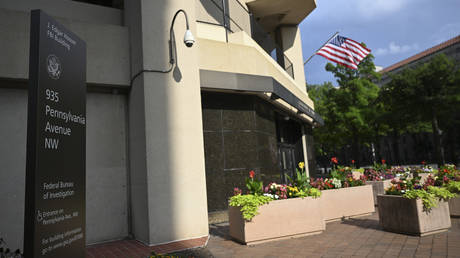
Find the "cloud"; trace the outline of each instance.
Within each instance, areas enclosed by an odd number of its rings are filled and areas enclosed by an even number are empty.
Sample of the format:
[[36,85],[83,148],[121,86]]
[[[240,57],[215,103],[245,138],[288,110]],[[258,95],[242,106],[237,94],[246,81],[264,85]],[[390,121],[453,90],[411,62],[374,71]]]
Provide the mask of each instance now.
[[355,4],[361,15],[366,18],[372,18],[377,16],[386,15],[387,13],[391,13],[398,12],[411,2],[413,0],[371,0],[373,1],[365,0],[355,0]]
[[390,42],[389,46],[386,48],[379,48],[375,51],[375,55],[378,56],[382,56],[390,54],[391,55],[400,54],[416,50],[420,49],[419,48],[418,44],[406,45],[398,45],[394,42]]

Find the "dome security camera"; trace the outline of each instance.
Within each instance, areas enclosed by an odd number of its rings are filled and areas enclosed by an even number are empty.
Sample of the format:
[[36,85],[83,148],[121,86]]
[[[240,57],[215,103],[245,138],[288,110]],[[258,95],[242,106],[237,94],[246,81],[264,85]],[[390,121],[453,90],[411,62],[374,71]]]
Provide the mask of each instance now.
[[195,40],[192,33],[189,29],[187,29],[184,36],[184,43],[188,48],[192,47],[195,42]]

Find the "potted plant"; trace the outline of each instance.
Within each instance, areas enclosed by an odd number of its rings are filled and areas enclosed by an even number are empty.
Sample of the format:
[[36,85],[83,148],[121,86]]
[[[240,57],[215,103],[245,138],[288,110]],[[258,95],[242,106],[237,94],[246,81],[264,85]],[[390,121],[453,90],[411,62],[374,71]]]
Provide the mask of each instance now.
[[230,198],[229,206],[229,232],[231,237],[239,242],[250,245],[279,239],[303,236],[320,233],[325,230],[325,224],[322,215],[318,197],[322,194],[319,190],[310,187],[308,178],[303,170],[303,163],[299,164],[301,170],[297,172],[297,177],[288,185],[283,184],[271,183],[264,188],[262,182],[256,179],[254,171],[250,172],[246,182],[248,190],[248,194],[242,194],[241,190],[235,189],[235,195]]
[[375,206],[378,206],[377,199],[377,194],[385,194],[385,189],[391,185],[391,181],[395,176],[395,170],[389,167],[386,163],[384,159],[382,159],[382,164],[374,163],[373,167],[364,170],[364,175],[366,180],[366,184],[371,185],[373,190],[373,197]]
[[368,215],[375,211],[372,186],[365,184],[365,179],[362,174],[359,179],[353,177],[351,168],[338,166],[338,159],[334,157],[330,160],[334,164],[334,168],[331,174],[331,178],[325,179],[320,178],[315,180],[312,180],[311,185],[319,190],[323,190],[320,201],[322,214],[326,222],[334,221],[346,217],[354,217]]
[[422,161],[422,166],[420,167],[413,167],[409,170],[411,170],[412,177],[417,178],[415,177],[420,177],[420,181],[422,184],[425,183],[426,179],[430,176],[431,176],[438,171],[434,170],[431,166],[427,165],[425,161]]
[[460,217],[460,196],[459,198],[460,192],[460,180],[458,181],[450,181],[447,185],[447,189],[452,193],[458,194],[457,195],[457,197],[449,199],[448,203],[449,205],[450,216],[453,217]]
[[436,187],[425,184],[420,184],[420,177],[410,179],[404,178],[392,180],[392,186],[386,190],[386,195],[378,195],[378,207],[380,224],[385,230],[395,232],[421,236],[433,234],[447,230],[451,225],[447,200],[455,196],[443,187]]
[[[459,195],[460,193],[460,172],[455,165],[450,164],[446,164],[440,168],[435,177],[429,176],[426,183],[435,186],[443,186],[447,188],[450,192]],[[448,201],[449,205],[450,216],[455,217],[460,217],[460,197],[455,197],[457,198],[452,198]]]

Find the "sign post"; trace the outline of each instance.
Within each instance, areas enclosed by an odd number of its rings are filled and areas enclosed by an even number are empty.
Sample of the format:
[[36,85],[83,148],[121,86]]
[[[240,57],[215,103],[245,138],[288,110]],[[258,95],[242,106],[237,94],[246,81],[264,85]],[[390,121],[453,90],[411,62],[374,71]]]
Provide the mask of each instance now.
[[40,10],[32,10],[31,17],[28,104],[25,216],[24,239],[24,257],[85,257],[85,213],[86,111],[86,44],[74,34]]

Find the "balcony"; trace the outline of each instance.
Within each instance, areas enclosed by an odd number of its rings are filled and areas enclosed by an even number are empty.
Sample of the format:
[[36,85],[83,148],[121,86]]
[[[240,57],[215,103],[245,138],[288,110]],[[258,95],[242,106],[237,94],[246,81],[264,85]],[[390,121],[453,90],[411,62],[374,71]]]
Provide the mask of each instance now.
[[274,32],[269,33],[264,29],[262,25],[257,22],[255,16],[244,6],[237,0],[200,0],[202,8],[197,14],[197,22],[219,26],[225,29],[225,36],[228,43],[229,34],[243,31],[247,34],[251,36],[254,41],[261,47],[294,79],[294,71],[293,64],[278,45],[274,39]]
[[249,8],[260,25],[267,31],[274,31],[278,26],[287,25],[297,25],[316,8],[316,0],[240,0],[244,1]]

